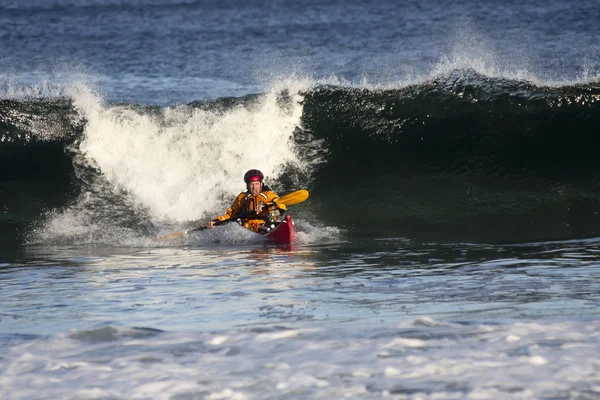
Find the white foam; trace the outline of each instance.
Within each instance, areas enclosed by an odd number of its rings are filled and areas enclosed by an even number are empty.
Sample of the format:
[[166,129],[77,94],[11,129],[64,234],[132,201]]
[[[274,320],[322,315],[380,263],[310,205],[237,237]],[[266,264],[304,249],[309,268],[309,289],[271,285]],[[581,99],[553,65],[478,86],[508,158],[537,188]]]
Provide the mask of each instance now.
[[342,230],[336,227],[326,226],[319,224],[312,224],[308,221],[299,219],[294,219],[294,222],[297,229],[296,244],[304,245],[334,243],[339,241],[342,235]]
[[215,337],[208,341],[206,342],[209,344],[213,345],[218,346],[223,344],[229,340],[229,337],[227,336],[215,336]]
[[22,99],[33,98],[51,98],[68,96],[73,92],[74,88],[80,88],[85,87],[89,89],[95,87],[98,81],[98,77],[86,71],[85,67],[79,66],[63,66],[57,70],[51,71],[42,71],[22,72],[18,74],[5,74],[0,73],[0,98]]
[[104,220],[100,220],[93,210],[88,210],[80,205],[59,212],[55,211],[48,214],[44,226],[33,231],[28,239],[29,243],[84,245],[100,243],[117,246],[142,247],[156,247],[156,241],[137,232],[134,229],[111,224],[110,215],[104,216]]
[[291,139],[294,129],[299,123],[301,111],[299,88],[290,88],[293,100],[289,109],[278,106],[278,96],[283,87],[276,87],[271,90],[252,108],[238,107],[223,113],[183,107],[161,109],[156,115],[141,113],[124,106],[102,107],[99,99],[90,102],[88,96],[75,96],[75,103],[88,121],[80,150],[116,189],[130,193],[133,199],[148,210],[154,218],[181,221],[196,220],[225,206],[224,196],[229,199],[245,189],[241,176],[249,168],[260,168],[268,178],[277,178],[283,166],[289,163],[303,167],[294,150]]
[[255,339],[256,342],[274,341],[284,339],[293,338],[299,336],[300,332],[296,330],[285,330],[283,331],[260,334]]
[[533,365],[538,366],[544,365],[548,363],[547,360],[540,356],[532,356],[534,357],[530,357],[528,361]]
[[476,28],[468,18],[462,18],[456,25],[452,34],[451,45],[448,52],[442,55],[429,73],[429,79],[448,74],[456,70],[471,70],[488,77],[530,82],[538,86],[561,86],[593,82],[598,80],[600,73],[592,63],[584,62],[578,75],[571,74],[567,77],[555,75],[550,76],[545,72],[548,68],[540,68],[532,63],[524,43],[516,43],[511,49],[511,54],[501,53],[500,49],[494,47],[494,40],[490,40]]
[[208,396],[208,399],[213,400],[229,399],[236,400],[245,400],[247,397],[241,393],[238,393],[229,388],[227,388],[217,393],[213,393]]
[[[425,346],[407,346],[401,351],[381,355],[380,350],[390,347],[390,341],[405,344],[401,327],[396,338],[389,338],[389,327],[373,327],[367,336],[363,330],[346,329],[341,335],[339,331],[297,329],[263,333],[256,333],[232,329],[217,334],[203,333],[169,333],[141,336],[128,329],[111,329],[111,340],[92,341],[88,337],[98,337],[94,330],[42,337],[5,349],[0,363],[3,373],[0,377],[0,396],[47,398],[90,395],[109,396],[117,394],[129,398],[170,398],[180,396],[212,398],[262,398],[272,396],[275,389],[281,397],[341,398],[352,396],[380,397],[403,388],[413,388],[425,398],[536,398],[588,391],[590,397],[599,393],[594,382],[598,353],[598,321],[565,323],[530,321],[497,325],[497,330],[478,329],[474,326],[450,325],[417,325],[413,322],[405,333],[417,334]],[[547,346],[549,340],[570,341],[573,333],[581,332],[585,326],[590,334],[583,338],[579,347]],[[516,342],[503,340],[512,330],[521,332],[521,340]],[[207,351],[203,344],[216,346]]]
[[[238,106],[226,111],[208,111],[185,106],[156,109],[152,112],[121,105],[107,106],[98,92],[85,85],[72,84],[67,92],[74,100],[75,107],[86,121],[83,139],[74,151],[76,163],[82,167],[93,167],[101,173],[102,179],[87,183],[92,186],[68,209],[52,214],[36,239],[47,242],[73,239],[73,243],[90,243],[97,242],[133,246],[173,245],[169,243],[158,242],[133,231],[135,227],[125,221],[141,209],[154,226],[163,227],[159,235],[183,230],[182,222],[203,221],[223,212],[239,192],[246,190],[241,176],[249,168],[259,168],[265,173],[267,183],[277,178],[285,165],[292,165],[301,170],[307,171],[314,167],[299,158],[295,151],[292,136],[299,123],[302,110],[300,93],[310,82],[293,80],[275,83],[267,93],[253,104],[246,107]],[[219,229],[212,232],[190,235],[181,243],[195,245],[219,242],[237,244],[242,240],[260,241],[257,235],[224,229]],[[279,97],[286,92],[292,100],[282,105]],[[304,235],[304,242],[311,241]]]
[[404,338],[396,338],[389,343],[383,346],[384,348],[413,347],[417,348],[426,346],[426,343],[423,341],[418,339]]
[[224,226],[221,226],[217,228],[204,230],[199,232],[191,232],[184,238],[183,243],[187,245],[198,246],[203,246],[219,244],[220,245],[249,245],[261,243],[265,241],[264,237],[244,228],[240,225],[235,223],[231,223]]

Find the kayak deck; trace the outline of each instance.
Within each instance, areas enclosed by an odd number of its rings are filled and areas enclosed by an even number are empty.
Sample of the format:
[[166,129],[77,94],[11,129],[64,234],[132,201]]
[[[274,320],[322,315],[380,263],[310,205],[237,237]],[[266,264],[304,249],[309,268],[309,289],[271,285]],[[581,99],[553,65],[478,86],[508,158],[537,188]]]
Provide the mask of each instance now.
[[284,219],[280,221],[272,222],[267,222],[257,233],[264,235],[267,239],[277,244],[291,244],[295,237],[296,233],[296,229],[290,215],[286,215]]

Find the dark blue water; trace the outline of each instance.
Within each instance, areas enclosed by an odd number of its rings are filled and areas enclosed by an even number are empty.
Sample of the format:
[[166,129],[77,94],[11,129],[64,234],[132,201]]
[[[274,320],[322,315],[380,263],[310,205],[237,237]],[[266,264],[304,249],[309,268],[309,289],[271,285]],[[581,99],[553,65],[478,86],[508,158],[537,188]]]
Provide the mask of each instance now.
[[[597,128],[600,121],[600,6],[597,1],[420,2],[202,1],[0,1],[0,303],[0,398],[28,399],[85,398],[211,399],[290,398],[598,398],[599,293],[597,288],[600,195]],[[172,241],[158,240],[161,235],[198,226],[224,209],[243,188],[242,175],[246,169],[261,168],[269,184],[282,195],[304,187],[312,193],[307,201],[289,207],[299,232],[293,247],[278,248],[234,224]]]
[[262,90],[278,78],[286,78],[293,74],[317,80],[331,78],[353,83],[401,85],[406,81],[422,80],[435,75],[436,71],[455,68],[471,68],[495,76],[521,77],[546,82],[592,79],[595,75],[600,49],[597,41],[599,12],[596,1],[580,1],[573,4],[566,1],[510,1],[502,3],[465,1],[405,2],[312,2],[308,1],[246,2],[142,1],[138,2],[82,1],[32,1],[25,5],[15,2],[3,2],[0,16],[2,45],[0,68],[6,80],[13,79],[26,85],[46,81],[50,84],[75,80],[97,85],[109,100],[140,102],[146,104],[179,104],[199,99],[238,95]]

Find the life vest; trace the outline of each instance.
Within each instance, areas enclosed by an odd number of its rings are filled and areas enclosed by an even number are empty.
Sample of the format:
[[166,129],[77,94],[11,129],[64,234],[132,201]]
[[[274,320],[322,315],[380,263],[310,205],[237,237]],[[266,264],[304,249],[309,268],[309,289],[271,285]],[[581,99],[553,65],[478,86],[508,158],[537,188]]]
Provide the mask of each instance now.
[[254,214],[253,212],[260,203],[269,204],[277,200],[280,197],[265,184],[262,191],[255,196],[250,193],[249,191],[240,193],[234,201],[231,207],[227,209],[226,214],[215,217],[215,220],[222,221],[230,219],[236,216],[240,216],[249,215],[242,219],[243,226],[250,230],[257,231],[262,225],[269,215],[269,210],[265,206],[260,214]]

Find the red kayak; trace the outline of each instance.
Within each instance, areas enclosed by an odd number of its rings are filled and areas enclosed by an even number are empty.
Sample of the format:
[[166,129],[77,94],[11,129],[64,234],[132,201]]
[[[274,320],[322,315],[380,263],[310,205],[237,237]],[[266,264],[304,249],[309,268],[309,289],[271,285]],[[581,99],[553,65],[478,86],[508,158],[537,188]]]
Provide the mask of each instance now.
[[268,223],[268,222],[257,232],[266,236],[266,238],[273,242],[277,244],[291,244],[295,237],[296,233],[296,229],[290,215],[286,215],[284,219],[280,221]]

